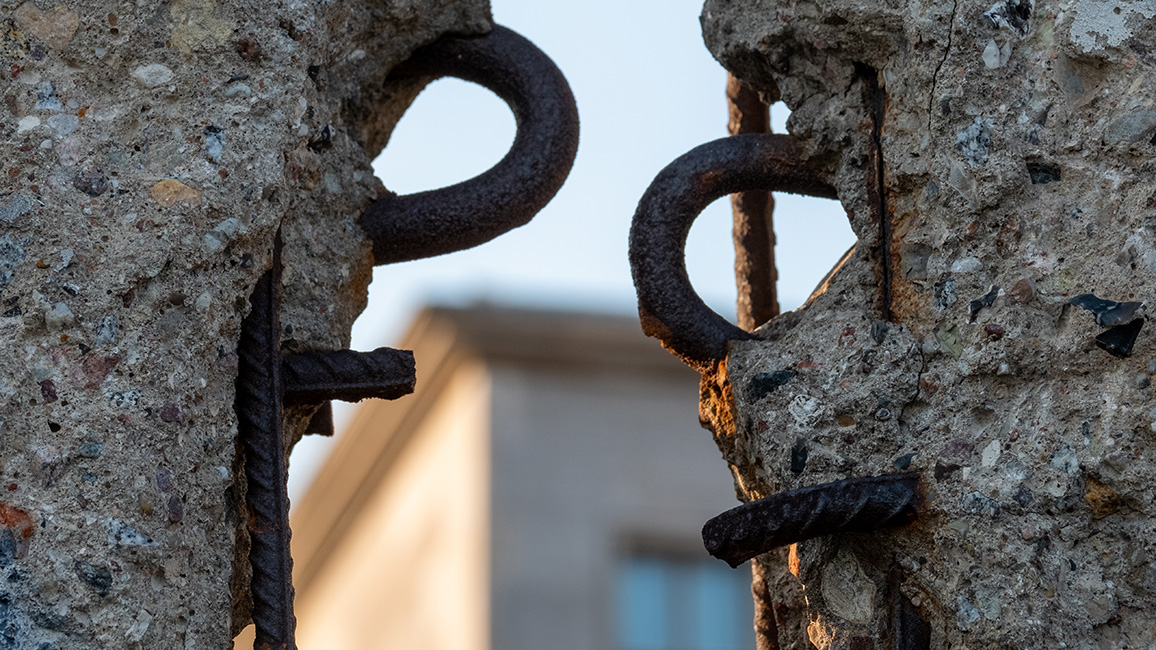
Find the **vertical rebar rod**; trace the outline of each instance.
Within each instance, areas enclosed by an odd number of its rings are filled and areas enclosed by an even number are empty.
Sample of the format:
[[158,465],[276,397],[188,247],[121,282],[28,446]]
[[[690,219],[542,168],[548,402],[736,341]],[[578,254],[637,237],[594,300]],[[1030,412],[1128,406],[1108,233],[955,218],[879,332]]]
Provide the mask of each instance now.
[[761,562],[756,559],[751,562],[752,580],[751,590],[754,604],[754,627],[756,650],[780,650],[777,624],[775,618],[773,603],[773,598],[767,578],[766,571]]
[[281,235],[278,231],[274,244],[272,268],[261,277],[250,299],[251,311],[243,322],[238,350],[239,368],[237,391],[239,435],[244,445],[247,482],[248,530],[250,537],[251,590],[254,602],[253,615],[256,631],[254,647],[263,650],[295,650],[292,573],[288,519],[287,472],[283,438],[282,356],[280,352]]
[[[778,315],[777,274],[774,257],[775,235],[773,229],[773,215],[774,201],[772,193],[763,189],[731,194],[737,299],[737,320],[740,328],[750,331]],[[769,107],[756,92],[732,74],[728,73],[726,91],[728,107],[728,133],[733,136],[744,133],[771,133]],[[756,650],[779,650],[778,630],[774,616],[773,600],[762,564],[756,560],[751,562]]]
[[[773,215],[774,201],[771,191],[753,190],[733,194],[731,198],[733,217],[733,234],[737,291],[737,319],[739,328],[751,331],[780,313],[777,295],[777,271],[774,257],[775,235],[773,229]],[[728,104],[728,131],[730,135],[771,132],[769,107],[756,92],[733,75],[728,74],[726,92]]]

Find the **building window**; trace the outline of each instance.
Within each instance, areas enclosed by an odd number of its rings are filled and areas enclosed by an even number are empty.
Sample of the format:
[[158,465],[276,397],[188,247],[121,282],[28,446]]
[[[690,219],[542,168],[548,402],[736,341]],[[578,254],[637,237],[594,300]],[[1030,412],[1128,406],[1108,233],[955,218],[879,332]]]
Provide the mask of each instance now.
[[719,560],[707,559],[703,560],[653,554],[627,556],[621,563],[617,579],[617,650],[748,650],[754,646],[753,617],[749,570],[732,570]]

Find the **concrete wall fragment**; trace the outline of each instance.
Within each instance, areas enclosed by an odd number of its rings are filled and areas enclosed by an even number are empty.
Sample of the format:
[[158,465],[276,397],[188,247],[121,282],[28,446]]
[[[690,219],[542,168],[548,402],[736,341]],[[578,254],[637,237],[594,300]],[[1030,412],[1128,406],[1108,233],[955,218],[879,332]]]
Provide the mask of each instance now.
[[[1144,647],[1156,642],[1153,464],[1149,459],[1156,435],[1151,383],[1156,355],[1142,308],[1120,304],[1153,302],[1155,197],[1151,169],[1156,123],[1151,118],[1156,23],[1143,3],[1055,2],[740,2],[708,0],[702,15],[704,38],[719,61],[753,87],[781,97],[793,111],[788,126],[813,158],[829,157],[839,196],[860,243],[824,293],[760,330],[763,341],[736,343],[720,373],[705,380],[703,415],[733,468],[744,500],[842,478],[920,470],[929,499],[918,524],[906,529],[801,542],[792,551],[791,572],[805,589],[806,602],[782,608],[782,648],[883,648],[894,631],[882,605],[896,589],[931,627],[931,647]],[[791,370],[793,379],[772,391],[752,390],[761,374]],[[878,137],[883,173],[874,202],[870,166],[872,137]],[[1126,319],[1104,319],[1106,309],[1129,311]],[[1098,308],[1084,293],[1111,302]]]
[[356,219],[381,188],[368,165],[417,90],[383,85],[387,72],[416,48],[446,33],[484,33],[491,25],[487,2],[427,0],[399,2],[259,3],[243,0],[176,0],[159,4],[77,0],[0,4],[3,109],[0,130],[4,183],[0,183],[0,320],[0,526],[0,646],[15,648],[224,648],[247,621],[247,567],[233,408],[237,336],[253,285],[269,264],[274,233],[282,227],[285,241],[283,337],[286,349],[345,347],[350,325],[363,306],[373,260]]

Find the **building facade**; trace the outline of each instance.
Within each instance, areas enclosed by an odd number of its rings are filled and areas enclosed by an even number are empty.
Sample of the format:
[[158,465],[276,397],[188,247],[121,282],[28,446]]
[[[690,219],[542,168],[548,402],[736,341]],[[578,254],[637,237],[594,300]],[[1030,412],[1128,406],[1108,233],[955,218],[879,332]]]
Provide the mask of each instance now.
[[703,552],[699,532],[706,519],[736,504],[730,478],[710,435],[697,424],[697,376],[641,334],[633,317],[476,307],[426,309],[414,322],[401,347],[414,350],[418,369],[417,393],[395,402],[366,402],[293,515],[299,646],[305,648],[465,650],[565,648],[575,650],[735,650],[752,647],[748,571],[733,571]]

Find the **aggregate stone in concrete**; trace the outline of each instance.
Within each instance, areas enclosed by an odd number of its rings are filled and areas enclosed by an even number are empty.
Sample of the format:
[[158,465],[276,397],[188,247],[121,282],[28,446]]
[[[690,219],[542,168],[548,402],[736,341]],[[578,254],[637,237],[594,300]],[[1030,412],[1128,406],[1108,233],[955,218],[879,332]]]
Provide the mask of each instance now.
[[345,347],[351,322],[363,308],[373,260],[355,219],[381,188],[369,166],[417,89],[383,85],[387,72],[417,48],[445,33],[483,33],[491,26],[488,5],[480,0],[433,0],[257,3],[246,0],[175,0],[164,2],[36,1],[0,3],[0,96],[0,348],[0,639],[4,648],[225,648],[248,619],[242,468],[236,452],[233,401],[238,331],[254,283],[269,266],[274,235],[281,227],[285,242],[283,338],[287,350]]
[[[1117,303],[1156,301],[1156,123],[1152,116],[1156,78],[1156,13],[1145,3],[1027,0],[864,3],[850,0],[773,2],[708,0],[701,16],[707,46],[725,66],[761,92],[779,91],[792,112],[788,127],[812,156],[827,156],[859,245],[822,293],[760,330],[765,340],[734,345],[724,367],[704,379],[703,419],[713,430],[744,499],[841,478],[916,470],[922,474],[928,502],[916,526],[885,533],[818,539],[796,545],[788,576],[803,584],[806,602],[782,608],[784,648],[883,647],[880,632],[889,590],[898,589],[931,625],[933,648],[1150,647],[1156,630],[1156,405],[1150,378],[1156,371],[1156,344],[1150,323],[1133,336],[1069,301],[1086,293]],[[884,217],[871,211],[868,149],[873,127],[869,99],[870,87],[881,88]],[[787,573],[768,556],[768,570]],[[898,585],[886,578],[898,569]]]

